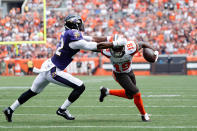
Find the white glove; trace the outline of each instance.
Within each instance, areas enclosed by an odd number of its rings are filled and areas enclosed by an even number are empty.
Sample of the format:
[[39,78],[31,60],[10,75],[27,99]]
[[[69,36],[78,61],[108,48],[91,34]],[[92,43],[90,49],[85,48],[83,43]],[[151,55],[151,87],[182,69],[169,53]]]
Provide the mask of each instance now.
[[119,39],[115,41],[113,41],[113,45],[114,47],[121,46],[122,46],[126,45],[127,41],[125,38],[120,38],[122,39]]
[[155,63],[157,61],[159,53],[158,51],[154,51],[154,55],[156,55]]

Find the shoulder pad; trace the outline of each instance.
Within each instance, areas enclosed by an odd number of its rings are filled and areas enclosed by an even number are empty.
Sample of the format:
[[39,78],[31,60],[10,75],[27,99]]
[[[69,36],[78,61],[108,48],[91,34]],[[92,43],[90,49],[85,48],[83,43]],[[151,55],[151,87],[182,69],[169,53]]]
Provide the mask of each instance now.
[[71,29],[73,30],[68,30],[67,33],[69,37],[70,41],[75,41],[83,39],[81,32],[75,29]]

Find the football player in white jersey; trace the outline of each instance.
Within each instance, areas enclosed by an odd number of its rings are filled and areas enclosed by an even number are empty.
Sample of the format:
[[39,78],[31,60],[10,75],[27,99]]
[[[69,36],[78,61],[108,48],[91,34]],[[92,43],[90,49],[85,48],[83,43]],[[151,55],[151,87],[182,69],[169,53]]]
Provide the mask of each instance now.
[[[85,86],[81,80],[75,77],[70,74],[63,71],[72,61],[75,54],[81,50],[79,49],[88,50],[92,50],[110,48],[117,46],[123,45],[126,43],[123,41],[104,42],[99,43],[95,42],[88,42],[89,37],[83,37],[81,31],[84,31],[84,25],[82,20],[80,16],[70,15],[65,18],[65,25],[64,23],[65,30],[62,34],[60,38],[60,42],[61,43],[57,44],[57,48],[55,53],[52,58],[51,58],[47,60],[42,64],[41,69],[34,68],[34,72],[39,73],[37,77],[35,79],[30,89],[20,95],[18,99],[10,106],[6,108],[3,112],[8,122],[12,122],[12,115],[17,108],[21,105],[23,104],[31,98],[36,95],[43,91],[43,90],[50,82],[64,87],[69,87],[73,89],[73,90],[70,94],[66,100],[59,108],[56,112],[56,114],[63,117],[68,120],[74,120],[75,118],[69,112],[67,108],[80,97],[80,95],[84,92],[85,88]],[[106,41],[107,38],[102,39]]]
[[[112,48],[100,50],[103,55],[110,59],[111,63],[113,66],[113,75],[114,79],[118,82],[123,89],[109,89],[102,86],[100,89],[100,96],[99,101],[102,102],[107,95],[112,95],[129,99],[134,99],[134,102],[139,111],[141,115],[142,121],[146,122],[149,121],[150,121],[150,117],[148,113],[147,114],[144,108],[143,103],[140,92],[136,85],[136,81],[135,76],[132,69],[132,59],[135,53],[137,53],[140,49],[145,48],[149,48],[153,50],[154,50],[154,55],[156,55],[156,61],[158,57],[158,51],[156,51],[153,47],[148,44],[144,42],[139,42],[137,43],[133,41],[127,41],[127,43],[123,46],[119,46]],[[118,35],[115,35],[114,38],[115,39],[121,39],[120,37],[118,38]]]

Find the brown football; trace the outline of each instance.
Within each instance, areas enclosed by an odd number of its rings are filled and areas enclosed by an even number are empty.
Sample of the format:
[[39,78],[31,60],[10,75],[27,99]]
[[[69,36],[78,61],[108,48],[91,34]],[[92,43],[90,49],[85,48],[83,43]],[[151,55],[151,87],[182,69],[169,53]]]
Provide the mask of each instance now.
[[145,59],[146,60],[151,63],[154,63],[156,59],[156,55],[155,55],[153,50],[149,48],[143,48],[143,56]]

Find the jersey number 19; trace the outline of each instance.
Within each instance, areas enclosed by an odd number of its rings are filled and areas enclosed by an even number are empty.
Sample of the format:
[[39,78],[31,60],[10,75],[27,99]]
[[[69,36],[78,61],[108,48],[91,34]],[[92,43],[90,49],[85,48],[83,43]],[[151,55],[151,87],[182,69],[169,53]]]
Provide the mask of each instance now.
[[123,72],[124,70],[125,72],[128,68],[129,69],[131,62],[126,62],[121,65],[115,64],[114,65],[114,66],[117,72],[121,72],[121,68]]

